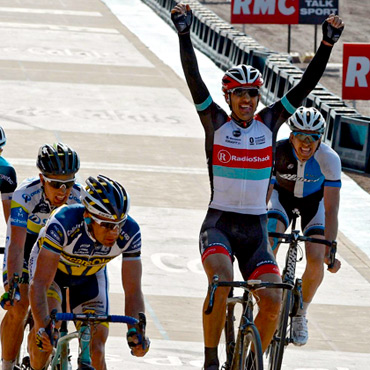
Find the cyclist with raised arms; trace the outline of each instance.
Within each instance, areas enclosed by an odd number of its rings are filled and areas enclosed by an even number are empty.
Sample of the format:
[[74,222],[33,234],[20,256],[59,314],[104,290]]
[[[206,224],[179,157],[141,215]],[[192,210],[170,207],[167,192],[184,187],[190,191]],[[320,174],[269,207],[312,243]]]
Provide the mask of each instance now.
[[[200,75],[195,54],[190,36],[192,13],[189,6],[180,3],[173,8],[171,16],[179,36],[181,61],[186,80],[205,132],[205,145],[211,188],[211,198],[208,211],[202,226],[200,236],[200,249],[203,265],[209,281],[217,274],[221,280],[233,280],[233,261],[236,256],[244,279],[260,279],[266,281],[281,282],[280,273],[268,241],[266,200],[273,160],[273,154],[278,129],[295,111],[319,81],[326,67],[333,45],[339,38],[343,28],[342,20],[337,16],[332,15],[323,23],[323,41],[299,83],[295,86],[280,100],[256,113],[257,106],[260,98],[259,89],[263,83],[261,73],[250,65],[239,65],[228,70],[222,80],[222,88],[231,111],[230,116],[214,102]],[[210,315],[203,315],[203,326],[205,350],[204,370],[214,370],[219,368],[217,348],[225,320],[226,300],[229,292],[228,288],[218,289],[215,299],[214,309]],[[281,299],[281,291],[270,289],[258,291],[259,314],[256,319],[256,324],[261,335],[262,349],[266,349],[273,335],[277,323]],[[205,301],[205,308],[208,303],[208,294]]]
[[[300,213],[301,227],[304,235],[335,242],[338,230],[338,216],[341,181],[341,163],[338,154],[326,144],[320,141],[325,129],[325,121],[318,109],[301,107],[288,120],[291,131],[289,139],[282,140],[277,143],[272,183],[273,189],[268,206],[268,230],[284,233],[290,224],[292,219],[293,210],[298,209]],[[297,345],[305,345],[308,339],[308,332],[306,315],[307,309],[324,277],[324,262],[329,263],[329,247],[322,244],[305,242],[307,264],[302,279],[303,308],[299,308],[297,316],[293,318],[292,329],[293,343]],[[278,250],[278,240],[274,238],[269,241],[276,256]],[[333,267],[328,270],[336,273],[340,267],[340,261],[336,259]]]
[[[89,309],[98,314],[109,314],[107,263],[118,256],[122,255],[122,283],[125,294],[125,314],[137,318],[139,313],[144,311],[144,301],[141,285],[142,268],[141,259],[141,234],[139,226],[134,219],[128,215],[130,202],[128,193],[119,183],[105,176],[100,175],[96,178],[90,177],[86,181],[87,185],[82,194],[82,204],[78,205],[63,206],[54,213],[40,234],[40,238],[32,251],[30,261],[31,280],[30,287],[30,301],[35,323],[29,342],[32,368],[36,370],[43,368],[52,350],[49,327],[50,321],[49,313],[55,308],[61,311],[62,295],[61,288],[69,287],[69,301],[72,312],[81,313]],[[92,354],[92,366],[97,369],[106,370],[105,355],[105,345],[109,332],[107,322],[96,326],[92,334],[91,350]],[[136,328],[130,326],[126,338],[134,356],[144,356],[149,349],[149,339],[143,337],[141,343]]]
[[17,182],[16,173],[14,168],[5,158],[1,156],[4,147],[6,143],[6,137],[4,129],[0,125],[0,188],[3,210],[6,223],[7,223],[10,214],[11,202],[12,195],[17,186]]
[[73,149],[62,143],[52,145],[46,144],[40,147],[37,159],[37,166],[40,171],[39,177],[26,179],[13,193],[10,216],[7,229],[7,238],[4,257],[3,272],[3,281],[6,292],[13,283],[14,273],[18,274],[20,281],[20,300],[11,305],[7,292],[1,298],[1,304],[7,311],[2,321],[1,326],[2,370],[12,369],[23,339],[24,321],[29,306],[28,293],[28,261],[31,250],[37,238],[40,229],[44,226],[52,211],[65,203],[71,204],[80,202],[80,186],[75,183],[75,176],[80,164],[78,155]]

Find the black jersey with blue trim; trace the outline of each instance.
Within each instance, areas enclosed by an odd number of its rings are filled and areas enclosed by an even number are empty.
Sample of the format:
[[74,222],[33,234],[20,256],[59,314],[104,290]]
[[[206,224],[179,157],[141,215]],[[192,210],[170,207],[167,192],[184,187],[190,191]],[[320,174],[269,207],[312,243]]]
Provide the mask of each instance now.
[[55,211],[45,226],[41,231],[38,243],[39,247],[44,248],[60,255],[60,259],[58,269],[67,275],[80,276],[93,275],[103,268],[111,260],[120,255],[126,260],[140,259],[141,249],[141,235],[140,228],[134,219],[129,216],[121,230],[118,238],[112,247],[107,247],[95,240],[89,232],[83,216],[85,209],[83,205],[77,204],[64,206]]
[[230,118],[226,112],[214,102],[207,88],[200,75],[194,50],[189,34],[179,35],[181,60],[186,80],[205,132],[205,146],[211,189],[211,198],[209,207],[224,211],[257,215],[266,213],[266,198],[274,157],[275,146],[278,129],[295,111],[319,81],[326,67],[332,48],[322,43],[302,77],[302,79],[277,102],[259,111],[250,122],[243,124]]
[[1,198],[4,200],[10,200],[12,197],[12,195],[17,186],[17,182],[16,173],[14,167],[4,158],[0,156],[0,186]]
[[314,154],[308,160],[303,162],[298,159],[289,139],[278,141],[276,149],[276,159],[274,167],[272,183],[276,189],[286,191],[299,198],[305,197],[317,192],[322,192],[324,186],[335,187],[341,187],[341,163],[339,155],[330,147],[324,143],[321,143]]

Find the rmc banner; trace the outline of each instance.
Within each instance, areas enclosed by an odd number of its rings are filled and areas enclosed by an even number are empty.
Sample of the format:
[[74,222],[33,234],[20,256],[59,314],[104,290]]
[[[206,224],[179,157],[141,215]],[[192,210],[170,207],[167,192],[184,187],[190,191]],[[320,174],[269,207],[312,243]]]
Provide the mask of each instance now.
[[231,5],[231,23],[236,24],[320,24],[331,14],[339,14],[338,4],[340,0],[232,0]]
[[370,44],[350,43],[343,43],[343,66],[342,89],[342,99],[355,100],[370,100]]

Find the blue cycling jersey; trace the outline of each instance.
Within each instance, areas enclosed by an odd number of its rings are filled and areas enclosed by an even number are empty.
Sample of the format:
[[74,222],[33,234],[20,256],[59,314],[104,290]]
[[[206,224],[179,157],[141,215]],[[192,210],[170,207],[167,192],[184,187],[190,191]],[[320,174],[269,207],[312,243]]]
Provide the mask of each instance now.
[[15,190],[17,186],[17,182],[16,173],[14,167],[4,158],[0,156],[0,189],[1,195],[3,200],[10,200],[14,191]]
[[108,247],[101,244],[93,238],[89,231],[84,219],[84,214],[85,208],[81,203],[68,206],[63,206],[57,209],[51,217],[45,227],[41,230],[38,242],[39,247],[45,248],[55,253],[61,254],[58,269],[68,275],[79,276],[93,275],[103,268],[109,261],[121,254],[123,259],[140,259],[141,249],[141,234],[139,226],[134,219],[129,216],[121,230],[119,237],[112,247]]
[[277,142],[276,151],[276,159],[274,167],[272,183],[278,191],[286,191],[298,198],[306,197],[322,190],[324,186],[337,187],[341,187],[341,164],[339,156],[334,150],[324,143],[320,143],[320,145],[312,157],[303,162],[298,159],[293,148],[288,139]]

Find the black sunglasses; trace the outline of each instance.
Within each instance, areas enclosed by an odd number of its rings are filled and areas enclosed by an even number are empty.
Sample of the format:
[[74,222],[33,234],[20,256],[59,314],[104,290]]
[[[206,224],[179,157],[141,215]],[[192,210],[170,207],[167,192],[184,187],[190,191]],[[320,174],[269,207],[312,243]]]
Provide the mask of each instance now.
[[252,98],[258,96],[259,94],[259,89],[257,88],[246,88],[238,87],[240,88],[235,88],[230,90],[231,93],[238,97],[244,97],[248,95],[248,96]]

